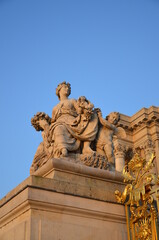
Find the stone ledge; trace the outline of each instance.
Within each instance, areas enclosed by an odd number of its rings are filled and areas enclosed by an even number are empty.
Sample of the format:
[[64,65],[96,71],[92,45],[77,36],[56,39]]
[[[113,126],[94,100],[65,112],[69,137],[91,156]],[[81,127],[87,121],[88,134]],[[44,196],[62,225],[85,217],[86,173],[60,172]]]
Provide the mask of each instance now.
[[66,194],[99,200],[103,201],[112,202],[116,203],[115,195],[114,193],[116,189],[122,191],[124,187],[123,179],[121,173],[117,172],[112,172],[105,170],[96,169],[78,164],[72,163],[63,159],[51,159],[42,167],[35,173],[37,174],[31,176],[25,180],[19,185],[5,196],[5,197],[0,200],[0,205],[1,207],[21,192],[28,187],[35,188],[43,189],[48,191],[52,191]]
[[60,171],[75,174],[82,176],[86,176],[86,177],[106,180],[108,181],[121,183],[123,182],[123,178],[121,173],[116,171],[112,171],[104,170],[96,168],[90,167],[75,163],[73,163],[65,159],[58,159],[54,158],[49,160],[47,160],[49,161],[34,173],[35,176],[42,176],[48,178],[54,178],[53,176],[54,171]]
[[76,215],[89,218],[104,219],[111,219],[111,221],[120,221],[125,223],[125,219],[124,206],[120,204],[113,203],[101,201],[98,201],[94,199],[86,198],[82,198],[79,196],[74,196],[66,194],[60,193],[55,192],[40,188],[35,188],[28,186],[24,189],[11,198],[8,202],[1,207],[0,212],[0,225],[3,225],[7,221],[11,221],[26,212],[30,209],[39,210],[37,211],[59,212],[57,213]]
[[[96,235],[94,239],[105,239],[105,234],[110,230],[108,239],[126,239],[126,225],[125,210],[123,205],[94,200],[95,199],[82,198],[78,196],[72,196],[67,194],[59,193],[40,188],[35,188],[28,186],[27,188],[22,190],[21,192],[10,199],[0,210],[0,239],[8,240],[9,239],[17,240],[26,239],[30,240],[41,239],[58,239],[59,233],[63,235],[61,239],[65,239],[65,235],[69,236],[71,229],[72,239],[87,239],[86,236],[88,236],[91,228],[91,233],[96,226]],[[75,236],[79,227],[83,232],[85,238]],[[114,233],[114,229],[116,229],[117,233]],[[50,181],[52,179],[45,179]],[[121,235],[121,237],[116,237]]]

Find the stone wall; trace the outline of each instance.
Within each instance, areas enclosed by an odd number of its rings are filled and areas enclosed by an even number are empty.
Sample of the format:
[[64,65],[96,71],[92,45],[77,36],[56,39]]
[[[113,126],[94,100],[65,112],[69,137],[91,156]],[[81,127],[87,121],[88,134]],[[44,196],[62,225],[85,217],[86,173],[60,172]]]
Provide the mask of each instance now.
[[62,160],[56,159],[52,159],[36,175],[45,175],[45,177],[37,176],[31,176],[23,182],[16,188],[9,193],[6,197],[1,200],[0,221],[0,240],[23,240],[50,240],[54,239],[56,240],[85,239],[89,240],[120,239],[127,239],[125,212],[124,206],[116,203],[114,192],[117,189],[123,190],[124,186],[120,173],[101,170],[79,165]]
[[155,107],[153,106],[149,108],[144,108],[139,111],[131,117],[121,114],[120,115],[120,120],[118,124],[118,126],[123,127],[126,132],[127,137],[123,140],[114,140],[115,149],[116,155],[116,163],[118,160],[118,156],[122,157],[124,160],[125,156],[125,151],[130,148],[137,151],[140,151],[142,155],[148,159],[149,159],[151,152],[155,152],[156,157],[156,161],[155,163],[156,167],[155,171],[159,174],[159,107]]

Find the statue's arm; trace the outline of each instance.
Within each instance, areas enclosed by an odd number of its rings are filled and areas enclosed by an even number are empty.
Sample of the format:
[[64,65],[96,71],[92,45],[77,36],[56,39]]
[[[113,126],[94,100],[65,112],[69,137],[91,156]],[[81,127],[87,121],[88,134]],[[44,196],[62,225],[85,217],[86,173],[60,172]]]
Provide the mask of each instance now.
[[52,114],[52,118],[51,122],[54,123],[56,120],[57,111],[57,107],[55,106],[53,109]]
[[96,109],[96,110],[98,117],[99,120],[102,125],[111,130],[116,131],[116,129],[115,125],[114,125],[110,123],[109,122],[109,121],[103,118],[102,115],[101,110],[100,109]]
[[99,120],[101,124],[109,129],[110,129],[115,131],[116,129],[116,127],[112,124],[110,123],[105,119],[101,116],[98,116]]
[[72,100],[72,101],[74,108],[76,111],[76,112],[78,115],[81,114],[81,108],[80,108],[78,103],[77,100],[73,99]]
[[41,119],[43,120],[39,120],[39,124],[43,129],[46,133],[47,131],[48,133],[50,125],[49,124],[45,119]]

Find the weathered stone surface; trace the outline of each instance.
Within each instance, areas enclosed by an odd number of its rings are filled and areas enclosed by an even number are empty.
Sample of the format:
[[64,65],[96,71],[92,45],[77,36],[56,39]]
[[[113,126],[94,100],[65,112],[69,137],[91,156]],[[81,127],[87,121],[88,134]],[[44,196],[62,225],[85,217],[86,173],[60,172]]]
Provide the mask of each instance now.
[[[107,240],[112,239],[127,239],[126,234],[126,224],[125,220],[124,207],[121,205],[100,201],[96,201],[91,199],[75,197],[70,195],[58,193],[44,189],[37,188],[29,186],[13,198],[8,202],[0,224],[1,228],[0,235],[0,239],[5,240],[11,239],[14,240],[23,240],[21,239],[30,240],[47,240],[55,239],[53,240],[66,239],[85,239],[92,240],[99,239],[104,240],[107,235]],[[6,210],[9,206],[9,211]]]
[[84,197],[87,197],[100,200],[112,202],[116,202],[114,193],[117,186],[122,190],[124,186],[123,182],[123,178],[121,174],[117,172],[111,172],[104,170],[91,168],[78,164],[72,163],[63,159],[50,159],[45,165],[36,172],[35,176],[42,176],[46,178],[50,178],[54,180],[53,183],[56,191],[61,191],[59,192],[67,193]]
[[3,198],[0,202],[0,239],[5,240],[11,239],[14,240],[19,240],[23,239],[27,240],[46,239],[56,239],[54,240],[64,239],[68,240],[73,239],[86,239],[90,240],[103,239],[107,236],[107,239],[127,239],[126,230],[126,223],[124,207],[123,205],[116,204],[114,192],[117,188],[122,190],[124,186],[122,182],[122,178],[120,173],[101,170],[87,167],[64,160],[59,161],[59,159],[52,159],[35,173],[42,176],[31,176],[23,182]]

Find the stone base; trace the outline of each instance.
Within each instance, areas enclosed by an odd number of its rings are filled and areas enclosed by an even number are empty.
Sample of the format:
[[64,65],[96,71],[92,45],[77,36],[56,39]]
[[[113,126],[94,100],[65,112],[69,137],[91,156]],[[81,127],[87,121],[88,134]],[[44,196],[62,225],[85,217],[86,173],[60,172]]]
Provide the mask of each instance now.
[[52,159],[40,169],[36,173],[37,176],[31,176],[10,192],[0,202],[1,207],[0,212],[0,240],[57,240],[84,240],[127,239],[126,222],[124,206],[116,203],[114,192],[117,189],[122,191],[123,187],[122,178],[120,174],[103,170],[95,169],[75,164],[60,159]]

